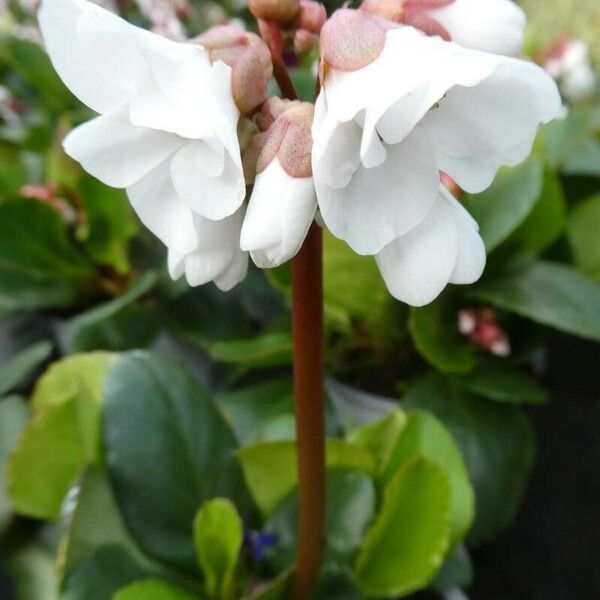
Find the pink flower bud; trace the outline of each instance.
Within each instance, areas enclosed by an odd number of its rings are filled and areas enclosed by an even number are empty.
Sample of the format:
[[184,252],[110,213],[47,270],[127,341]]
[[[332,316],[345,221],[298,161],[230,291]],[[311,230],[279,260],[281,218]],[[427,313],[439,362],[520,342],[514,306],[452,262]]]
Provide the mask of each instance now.
[[300,29],[307,30],[312,33],[319,34],[327,18],[327,14],[325,6],[322,4],[313,0],[300,0],[300,6],[295,25]]
[[267,94],[267,86],[272,73],[272,65],[270,51],[260,37],[253,33],[247,32],[234,25],[219,25],[210,29],[195,40],[206,49],[212,62],[221,61],[232,68],[232,94],[237,106],[242,114],[250,114],[265,101]]
[[321,31],[320,42],[321,57],[324,64],[336,70],[345,71],[353,71],[363,68],[379,57],[385,45],[387,31],[397,26],[392,23],[363,11],[344,8],[336,11],[324,25]]
[[298,13],[300,6],[300,0],[248,0],[248,6],[252,14],[258,19],[266,21],[270,21],[285,25],[291,23]]

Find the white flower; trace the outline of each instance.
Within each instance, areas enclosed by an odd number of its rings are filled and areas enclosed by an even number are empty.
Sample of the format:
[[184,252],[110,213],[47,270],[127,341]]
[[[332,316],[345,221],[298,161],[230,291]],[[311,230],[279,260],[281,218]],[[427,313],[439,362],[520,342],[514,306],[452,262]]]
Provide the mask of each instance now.
[[278,266],[293,257],[299,250],[314,219],[317,204],[311,168],[311,154],[312,140],[310,132],[313,116],[312,104],[295,102],[289,104],[267,129],[262,138],[263,147],[258,159],[257,174],[241,234],[241,246],[243,250],[249,251],[256,265],[262,268]]
[[184,275],[190,285],[195,286],[204,284],[212,281],[223,291],[228,291],[245,278],[248,266],[248,254],[239,248],[240,231],[244,215],[243,206],[233,215],[219,221],[213,221],[197,215],[193,216],[193,224],[197,233],[197,244],[191,251],[182,254],[170,248],[168,256],[168,269],[172,278],[177,279]]
[[559,82],[561,91],[567,100],[574,102],[587,98],[593,94],[597,84],[596,76],[592,67],[589,56],[589,50],[587,44],[581,40],[561,40],[554,49],[545,65],[546,71]]
[[448,32],[450,40],[465,47],[492,53],[513,56],[519,53],[523,44],[526,21],[526,16],[522,9],[511,0],[455,0],[450,2],[441,2],[439,7],[425,8],[424,13],[436,21]]
[[231,86],[232,69],[219,60],[211,64],[208,52],[200,45],[176,43],[129,24],[115,15],[83,0],[44,0],[39,13],[39,20],[47,49],[56,70],[70,90],[84,103],[101,115],[71,131],[64,143],[66,152],[81,163],[86,170],[108,185],[125,189],[141,220],[176,254],[184,255],[198,248],[198,232],[194,222],[197,216],[219,221],[234,214],[244,201],[245,189],[237,131],[239,112],[233,99]]
[[438,198],[421,223],[407,233],[392,242],[376,255],[376,262],[389,290],[394,297],[413,306],[422,306],[431,302],[441,293],[448,283],[461,284],[469,284],[477,281],[483,272],[486,260],[485,248],[482,240],[478,233],[478,224],[444,186],[440,186]]
[[[561,102],[555,83],[543,70],[531,63],[467,49],[453,43],[425,36],[410,26],[400,27],[359,11],[339,10],[324,27],[321,38],[323,86],[315,108],[313,131],[313,174],[322,218],[333,234],[347,242],[358,254],[380,254],[377,260],[392,294],[418,304],[442,291],[439,282],[463,279],[442,271],[432,274],[430,293],[402,291],[402,277],[396,286],[392,278],[401,271],[392,268],[389,257],[399,256],[390,245],[398,239],[398,247],[403,249],[409,239],[416,245],[421,222],[425,232],[433,230],[450,210],[439,198],[439,171],[445,171],[467,192],[480,192],[491,184],[500,165],[516,165],[529,155],[539,124],[550,121],[559,113]],[[421,272],[422,281],[429,281],[425,272]]]

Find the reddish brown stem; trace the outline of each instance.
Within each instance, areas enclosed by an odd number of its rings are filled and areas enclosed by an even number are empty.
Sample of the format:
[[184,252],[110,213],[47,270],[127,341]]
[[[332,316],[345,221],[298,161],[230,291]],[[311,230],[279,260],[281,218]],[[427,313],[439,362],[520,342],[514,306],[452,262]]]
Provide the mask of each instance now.
[[298,555],[294,592],[294,600],[305,600],[311,596],[319,574],[325,537],[325,438],[323,372],[323,304],[322,281],[322,232],[318,225],[313,223],[301,249],[292,262],[292,291],[294,358],[294,381],[299,487]]

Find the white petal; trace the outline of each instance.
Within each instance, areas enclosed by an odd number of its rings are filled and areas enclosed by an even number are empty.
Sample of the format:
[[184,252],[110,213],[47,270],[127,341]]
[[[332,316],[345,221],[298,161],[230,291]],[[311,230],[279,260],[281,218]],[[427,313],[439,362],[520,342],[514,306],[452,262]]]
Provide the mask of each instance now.
[[241,249],[250,251],[255,264],[262,268],[275,267],[291,259],[299,250],[313,221],[316,209],[316,195],[312,178],[294,178],[287,174],[276,157],[261,174],[257,175],[242,228],[240,241]]
[[436,108],[428,112],[419,125],[420,129],[435,147],[439,168],[453,177],[462,188],[473,193],[479,192],[490,185],[499,167],[503,165],[515,165],[524,160],[531,150],[539,125],[550,121],[558,115],[561,105],[560,97],[555,83],[542,69],[531,63],[510,58],[497,57],[498,64],[493,73],[478,84],[471,87],[456,86],[449,90]]
[[438,173],[432,150],[417,135],[411,135],[401,144],[386,147],[387,159],[380,167],[367,169],[362,166],[355,171],[347,187],[336,189],[330,185],[328,169],[335,159],[327,154],[335,154],[337,150],[334,144],[329,145],[323,158],[313,156],[313,173],[321,214],[325,223],[334,235],[344,240],[359,254],[375,254],[388,244],[420,223],[436,200],[438,187]]
[[185,255],[180,254],[173,250],[174,249],[168,248],[168,259],[167,264],[170,277],[174,280],[178,279],[184,274],[185,270]]
[[526,21],[526,16],[522,9],[511,0],[456,0],[446,6],[430,10],[429,15],[436,20],[450,33],[452,41],[465,47],[492,53],[513,56],[519,52],[523,44]]
[[169,164],[168,159],[135,184],[127,188],[127,194],[133,207],[141,220],[168,248],[173,249],[180,254],[184,254],[194,249],[198,242],[196,230],[193,221],[193,213],[187,204],[178,196],[171,182]]
[[[239,208],[245,197],[245,184],[242,171],[228,153],[221,147],[217,153],[208,147],[204,141],[190,141],[175,154],[171,163],[171,174],[174,186],[178,193],[193,210],[200,215],[213,220],[218,220],[231,215]],[[216,165],[220,166],[222,160],[223,167],[218,175],[214,176],[219,170]],[[206,162],[207,155],[212,157]]]
[[454,270],[458,253],[458,237],[451,209],[447,201],[440,196],[423,222],[408,233],[389,244],[376,257],[377,264],[391,294],[396,298],[413,306],[422,306],[431,302],[440,294],[447,284]]
[[239,251],[229,266],[224,272],[214,279],[214,282],[217,287],[224,292],[229,291],[245,278],[248,270],[248,253]]
[[67,154],[82,164],[85,170],[108,185],[121,188],[131,186],[141,178],[160,164],[182,144],[181,138],[170,133],[132,126],[122,111],[115,114],[97,117],[71,131],[64,141],[64,147]]

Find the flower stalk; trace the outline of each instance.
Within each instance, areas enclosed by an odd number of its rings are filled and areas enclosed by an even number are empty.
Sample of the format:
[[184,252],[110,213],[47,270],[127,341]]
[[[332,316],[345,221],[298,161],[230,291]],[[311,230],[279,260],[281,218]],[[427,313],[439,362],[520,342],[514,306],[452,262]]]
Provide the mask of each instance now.
[[297,567],[293,597],[297,600],[309,598],[317,580],[321,563],[325,536],[325,438],[323,372],[323,303],[322,280],[322,232],[317,224],[313,223],[301,249],[292,261],[292,298],[294,353],[294,385],[299,486],[299,515]]

